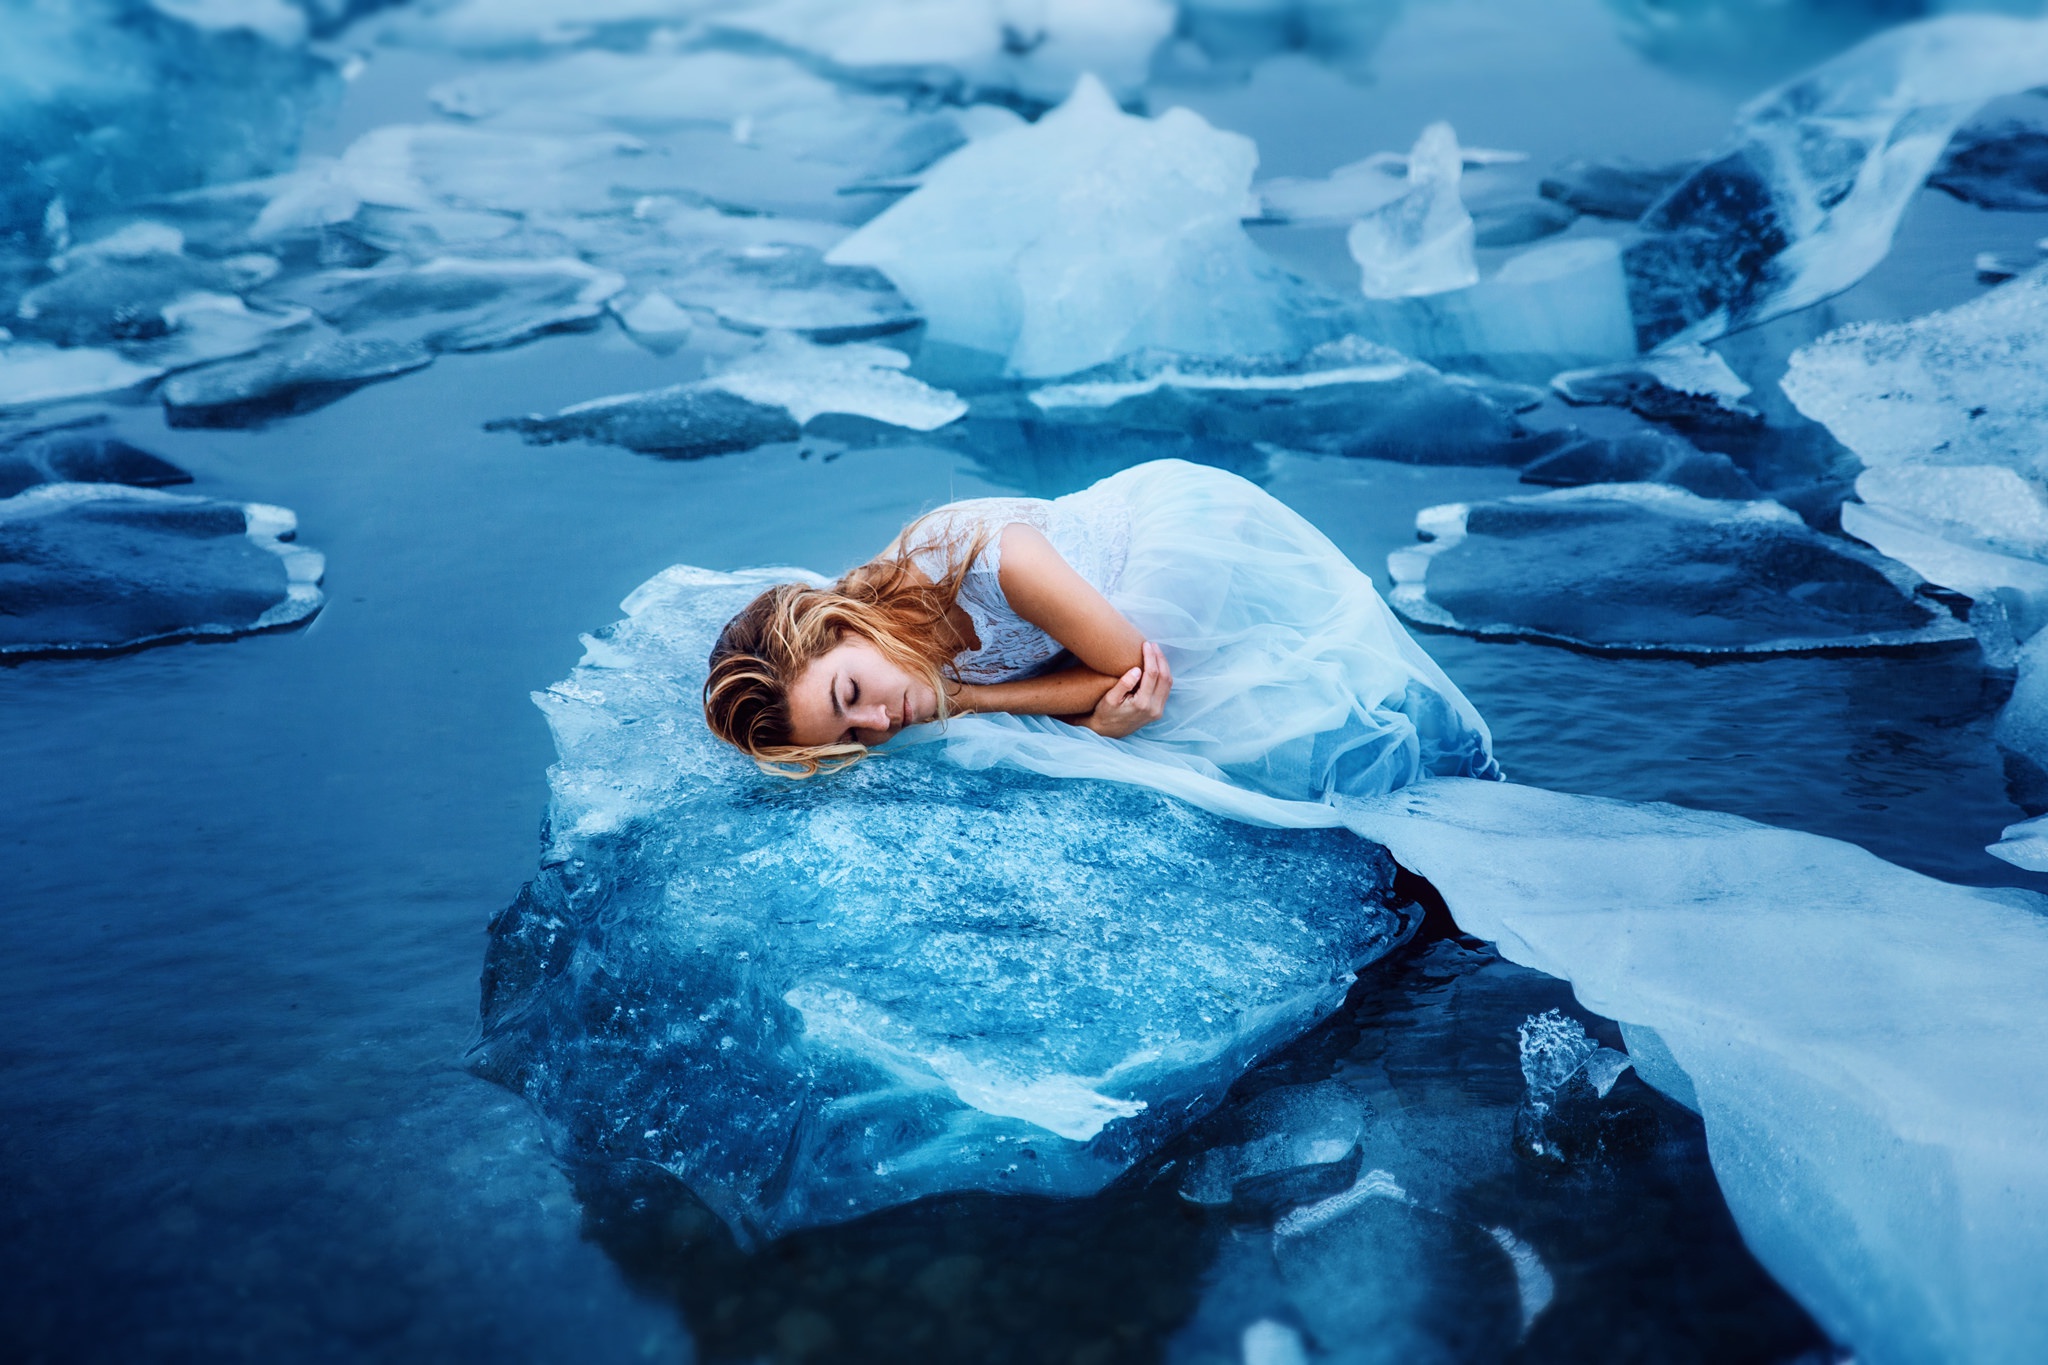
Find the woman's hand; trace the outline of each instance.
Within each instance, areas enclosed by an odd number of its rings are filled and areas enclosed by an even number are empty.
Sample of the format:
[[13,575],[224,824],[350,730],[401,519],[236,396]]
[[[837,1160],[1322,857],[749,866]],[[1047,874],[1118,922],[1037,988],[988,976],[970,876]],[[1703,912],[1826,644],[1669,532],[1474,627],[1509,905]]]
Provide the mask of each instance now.
[[1142,666],[1129,670],[1113,683],[1084,722],[1085,727],[1108,738],[1126,737],[1160,718],[1171,690],[1172,677],[1162,650],[1148,640],[1142,647]]

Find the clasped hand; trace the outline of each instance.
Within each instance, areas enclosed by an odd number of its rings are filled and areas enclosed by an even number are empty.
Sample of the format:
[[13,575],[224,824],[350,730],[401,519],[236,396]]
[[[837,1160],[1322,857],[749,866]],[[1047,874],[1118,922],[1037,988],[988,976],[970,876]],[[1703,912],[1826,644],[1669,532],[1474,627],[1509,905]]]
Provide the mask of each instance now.
[[1123,738],[1161,718],[1172,686],[1172,677],[1162,649],[1148,641],[1142,646],[1142,663],[1117,678],[1083,722],[1084,727],[1108,738]]

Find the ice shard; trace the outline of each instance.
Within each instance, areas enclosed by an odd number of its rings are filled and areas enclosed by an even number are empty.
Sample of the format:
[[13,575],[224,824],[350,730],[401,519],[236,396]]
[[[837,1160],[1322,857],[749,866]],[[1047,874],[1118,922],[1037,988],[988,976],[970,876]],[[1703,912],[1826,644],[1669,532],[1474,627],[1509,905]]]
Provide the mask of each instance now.
[[1901,216],[1956,130],[1986,101],[2048,83],[2048,20],[1958,14],[1907,24],[1881,33],[1744,106],[1732,142],[1664,195],[1641,219],[1645,235],[1625,253],[1638,342],[1646,349],[1675,338],[1700,342],[1807,306],[1854,284],[1886,255]]
[[1295,353],[1323,336],[1304,337],[1299,283],[1284,275],[1249,239],[1239,221],[1258,212],[1249,187],[1257,152],[1248,138],[1215,129],[1184,108],[1150,119],[1123,114],[1100,82],[1084,76],[1066,102],[1033,124],[972,142],[933,167],[915,190],[826,254],[831,264],[870,266],[885,273],[927,321],[928,338],[1005,357],[1012,373],[1029,377],[1063,376],[1148,347],[1200,356]]
[[1851,541],[1819,535],[1774,501],[1720,502],[1657,484],[1608,484],[1475,504],[1448,504],[1418,513],[1417,529],[1433,538],[1426,544],[1390,554],[1391,606],[1416,623],[1477,635],[1537,639],[1602,651],[1686,654],[1755,654],[1917,646],[1969,640],[1970,632],[1941,606],[1915,594],[1919,580]]
[[1437,294],[1478,283],[1479,273],[1474,252],[1474,224],[1458,193],[1463,161],[1451,125],[1436,122],[1423,130],[1407,160],[1405,191],[1352,224],[1347,236],[1347,248],[1360,269],[1361,290],[1369,299],[1392,299]]
[[106,653],[179,639],[234,636],[296,624],[320,610],[322,556],[291,543],[296,518],[286,509],[259,504],[240,504],[111,483],[46,483],[0,500],[0,658]]
[[1569,981],[1584,1006],[1619,1021],[1639,1069],[1702,1112],[1719,1184],[1751,1250],[1834,1337],[1872,1365],[1925,1365],[1957,1359],[2011,1365],[2033,1360],[2048,1332],[2048,1306],[2033,1290],[2048,1244],[2048,1028],[2037,1006],[2039,981],[2048,973],[2048,901],[2033,893],[1952,886],[1894,866],[1848,844],[1716,814],[1455,779],[1427,781],[1369,802],[1342,801],[1346,821],[1437,886],[1463,929],[1497,943],[1507,957]]
[[1355,969],[1403,941],[1415,918],[1391,893],[1392,864],[1343,831],[1274,833],[1211,816],[1136,786],[960,769],[927,744],[809,783],[766,775],[710,735],[696,713],[708,650],[727,617],[788,570],[719,574],[678,566],[627,599],[628,619],[592,637],[574,675],[538,696],[559,746],[542,872],[492,925],[476,1067],[534,1100],[565,1158],[596,1167],[654,1162],[686,1184],[746,1242],[951,1190],[1091,1193],[1215,1105],[1237,1073],[1341,1002]]

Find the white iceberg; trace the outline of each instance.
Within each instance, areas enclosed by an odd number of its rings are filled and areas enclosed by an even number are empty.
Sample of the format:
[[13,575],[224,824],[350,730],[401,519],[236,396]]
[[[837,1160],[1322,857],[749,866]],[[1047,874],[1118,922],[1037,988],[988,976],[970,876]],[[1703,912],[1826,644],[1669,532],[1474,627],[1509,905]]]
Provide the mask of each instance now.
[[1249,241],[1239,220],[1257,212],[1248,187],[1258,154],[1248,138],[1215,129],[1184,108],[1150,120],[1122,113],[1099,80],[1084,76],[1066,102],[1033,124],[970,143],[929,170],[919,188],[827,253],[829,263],[872,266],[887,275],[927,321],[929,338],[1006,357],[1011,373],[1039,378],[1071,373],[1146,347],[1197,355],[1267,354],[1298,347],[1291,282]]

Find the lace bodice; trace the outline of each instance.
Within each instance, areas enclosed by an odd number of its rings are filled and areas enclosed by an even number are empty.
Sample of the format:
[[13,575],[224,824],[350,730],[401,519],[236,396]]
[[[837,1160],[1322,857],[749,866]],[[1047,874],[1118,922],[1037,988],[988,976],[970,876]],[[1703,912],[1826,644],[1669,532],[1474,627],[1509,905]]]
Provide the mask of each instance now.
[[1131,521],[1128,505],[1112,491],[1090,489],[1058,499],[990,498],[967,500],[942,507],[916,529],[918,542],[936,541],[942,547],[913,552],[912,559],[934,581],[948,572],[944,544],[963,542],[985,527],[991,539],[969,570],[957,600],[972,622],[981,648],[956,657],[955,665],[962,682],[981,684],[1013,680],[1042,670],[1063,652],[1059,643],[1012,610],[1000,586],[1000,531],[1018,522],[1035,527],[1085,580],[1106,595],[1114,591],[1123,573],[1130,549]]

